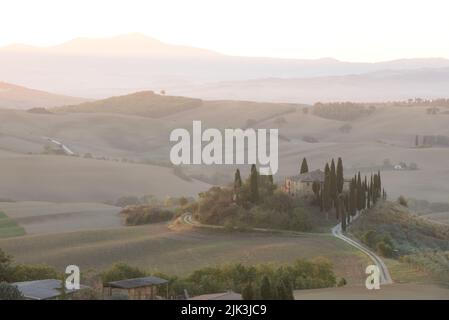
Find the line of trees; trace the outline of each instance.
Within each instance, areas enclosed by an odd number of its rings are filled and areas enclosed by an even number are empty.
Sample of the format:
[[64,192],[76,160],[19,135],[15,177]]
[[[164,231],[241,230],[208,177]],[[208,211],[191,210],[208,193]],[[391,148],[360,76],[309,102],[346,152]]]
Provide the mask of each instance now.
[[[312,190],[315,196],[313,203],[320,207],[321,211],[326,213],[326,219],[329,219],[329,213],[334,210],[336,219],[341,222],[342,230],[345,231],[352,218],[360,211],[371,208],[380,199],[386,199],[387,195],[382,186],[381,176],[380,171],[370,176],[362,176],[359,171],[350,181],[345,181],[344,174],[344,168],[342,159],[340,156],[336,161],[333,159],[325,164],[324,171],[324,181],[314,181],[312,184]],[[273,193],[276,188],[272,175],[266,176],[259,175],[256,165],[252,164],[250,174],[246,181],[242,183],[242,179],[239,168],[236,170],[234,178],[233,199],[236,204],[250,203],[254,205],[260,204],[262,200]],[[303,158],[300,164],[299,173],[302,174],[309,172],[309,166],[306,158]],[[345,189],[345,183],[349,184]]]
[[[325,211],[329,219],[328,213],[334,208],[336,219],[341,221],[342,228],[345,232],[347,226],[356,213],[362,210],[371,208],[381,198],[385,200],[387,196],[385,191],[382,187],[380,170],[375,174],[371,174],[370,179],[366,176],[362,179],[360,171],[350,180],[348,190],[344,190],[345,180],[343,170],[343,163],[341,158],[338,158],[336,166],[333,158],[330,164],[326,163],[324,170],[324,181],[322,184],[317,181],[313,182],[312,189],[315,195],[315,201],[320,207],[321,211]],[[305,157],[302,164],[307,163]]]
[[250,175],[245,183],[242,182],[241,174],[239,169],[236,170],[234,177],[234,184],[233,188],[234,198],[233,200],[238,204],[240,204],[244,201],[248,201],[254,204],[258,204],[263,197],[267,196],[272,195],[276,187],[272,175],[267,175],[261,176],[257,170],[255,163],[251,167]]

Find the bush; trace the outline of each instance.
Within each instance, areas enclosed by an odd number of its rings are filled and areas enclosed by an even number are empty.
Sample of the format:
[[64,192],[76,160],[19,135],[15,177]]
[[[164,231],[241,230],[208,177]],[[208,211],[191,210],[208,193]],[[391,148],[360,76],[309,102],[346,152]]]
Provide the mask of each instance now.
[[305,142],[312,143],[318,143],[319,141],[318,139],[312,136],[308,135],[304,136],[303,136],[302,140]]
[[398,203],[403,206],[408,207],[408,205],[407,201],[404,196],[402,196],[402,195],[398,197]]
[[337,286],[340,287],[345,286],[347,284],[347,280],[344,278],[342,278],[338,281]]
[[118,199],[115,204],[116,206],[124,208],[128,206],[136,205],[140,205],[141,203],[138,197],[132,196],[125,196]]
[[11,285],[5,282],[0,282],[0,300],[22,300],[25,298],[15,285]]
[[394,252],[393,247],[389,244],[388,244],[383,241],[381,241],[376,244],[376,251],[381,255],[385,257],[392,257]]
[[373,248],[376,242],[376,234],[374,230],[367,230],[362,236],[362,242],[368,246],[368,247]]
[[317,102],[313,107],[313,114],[324,118],[343,121],[352,121],[364,117],[373,113],[377,109],[373,106],[366,107],[366,105],[358,103],[344,102],[337,102],[323,103]]
[[245,300],[253,300],[255,299],[255,295],[253,287],[251,283],[248,283],[247,287],[246,285],[242,292],[242,299]]
[[138,268],[130,266],[124,263],[119,262],[114,264],[111,268],[101,273],[101,278],[103,283],[120,280],[127,279],[137,278],[146,276],[145,272]]
[[11,281],[11,271],[12,257],[0,249],[0,282],[7,282]]
[[160,208],[141,205],[137,206],[128,207],[121,211],[121,214],[125,215],[125,225],[132,226],[148,224],[161,222],[170,220],[174,217],[174,213],[172,211]]
[[312,219],[311,219],[310,215],[307,211],[302,208],[297,207],[293,211],[293,216],[292,216],[290,225],[291,229],[306,232],[306,231],[310,231],[313,227]]
[[38,280],[47,279],[55,279],[59,278],[59,274],[52,268],[46,265],[30,265],[20,264],[13,267],[11,272],[12,282],[18,282]]

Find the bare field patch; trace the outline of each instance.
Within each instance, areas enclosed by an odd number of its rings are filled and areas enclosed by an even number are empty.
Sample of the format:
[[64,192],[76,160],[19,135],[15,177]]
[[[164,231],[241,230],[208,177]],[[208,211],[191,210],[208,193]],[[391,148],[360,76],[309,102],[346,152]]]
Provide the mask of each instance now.
[[114,201],[123,196],[142,196],[150,193],[161,198],[168,196],[195,196],[200,192],[206,190],[209,185],[196,181],[186,181],[176,176],[171,168],[140,164],[132,164],[101,160],[87,159],[64,156],[30,155],[18,155],[14,157],[0,157],[0,166],[2,170],[2,179],[0,179],[0,194],[4,197],[11,198],[18,201],[23,200],[27,201],[32,200],[58,202],[99,202]]
[[22,227],[26,230],[27,234],[41,234],[60,233],[84,230],[91,230],[109,228],[116,228],[121,226],[121,219],[119,215],[121,208],[97,203],[58,203],[34,201],[24,201],[22,202],[9,202],[11,203],[0,202],[0,210],[4,211],[11,218]]

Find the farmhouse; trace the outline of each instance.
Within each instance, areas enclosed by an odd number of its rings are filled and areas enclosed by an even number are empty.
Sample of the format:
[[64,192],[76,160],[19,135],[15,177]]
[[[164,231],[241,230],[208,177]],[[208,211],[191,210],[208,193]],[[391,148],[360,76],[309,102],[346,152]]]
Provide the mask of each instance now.
[[[301,174],[295,176],[287,177],[282,187],[281,188],[283,192],[287,193],[292,196],[301,196],[308,197],[314,195],[313,188],[314,182],[319,184],[321,189],[323,188],[325,175],[323,171],[319,169],[312,171]],[[349,186],[350,180],[345,178],[343,189],[345,190],[349,190]]]

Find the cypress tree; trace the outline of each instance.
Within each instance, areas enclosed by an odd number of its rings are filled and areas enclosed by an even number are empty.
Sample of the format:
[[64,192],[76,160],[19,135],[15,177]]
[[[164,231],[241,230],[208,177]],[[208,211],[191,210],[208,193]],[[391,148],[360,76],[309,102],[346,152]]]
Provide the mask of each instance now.
[[338,158],[336,173],[337,177],[336,176],[337,182],[337,191],[338,193],[342,193],[344,184],[344,181],[343,166],[341,157]]
[[339,199],[338,195],[335,201],[335,208],[337,222],[340,219],[341,209],[340,197]]
[[271,174],[267,176],[268,185],[267,187],[268,191],[267,189],[269,195],[272,195],[275,189],[274,181],[273,178],[273,174],[272,176]]
[[336,204],[337,190],[337,184],[336,169],[334,160],[332,158],[330,169],[330,192],[331,206]]
[[371,206],[370,201],[371,203],[371,190],[370,192],[371,186],[368,187],[367,198],[367,208],[369,209]]
[[255,298],[254,291],[252,286],[251,283],[247,283],[249,284],[243,288],[245,289],[242,290],[242,299],[245,300],[254,300]]
[[382,187],[381,179],[380,170],[378,172],[378,192],[379,196],[381,195]]
[[330,208],[331,207],[330,202],[330,177],[331,175],[329,165],[327,162],[325,167],[324,174],[324,184],[322,194],[323,192],[323,198],[322,196],[323,202],[323,207],[325,211],[328,211]]
[[287,291],[286,290],[286,295],[284,300],[294,300],[293,289],[292,284],[291,286],[290,282],[285,279],[282,279],[283,283]]
[[261,286],[260,289],[260,296],[262,300],[267,300],[272,299],[272,290],[270,282],[267,276],[264,276],[262,280]]
[[236,188],[241,188],[242,184],[241,175],[239,169],[237,169],[235,173],[234,186]]
[[323,192],[323,191],[322,189],[319,193],[319,197],[320,211],[323,212],[324,210]]
[[258,178],[258,174],[257,169],[255,164],[254,163],[251,167],[250,180],[250,186],[251,200],[253,203],[257,203],[259,199],[259,193]]
[[350,183],[349,200],[349,213],[352,217],[355,213],[356,209],[356,182],[355,178],[353,178]]
[[239,196],[242,184],[242,182],[240,172],[238,168],[235,173],[234,182],[234,193],[235,201],[238,202],[239,200]]
[[308,165],[306,158],[304,157],[301,164],[300,170],[300,174],[301,174],[309,172]]
[[342,216],[341,221],[341,225],[342,231],[346,232],[344,231],[346,231],[347,223],[346,213],[344,210],[341,214]]
[[276,292],[276,297],[274,297],[275,299],[280,300],[286,300],[287,294],[287,289],[285,285],[282,281],[279,281],[277,285]]
[[362,187],[361,176],[360,172],[358,172],[357,179],[357,210],[362,210],[362,203],[363,199],[362,192]]

